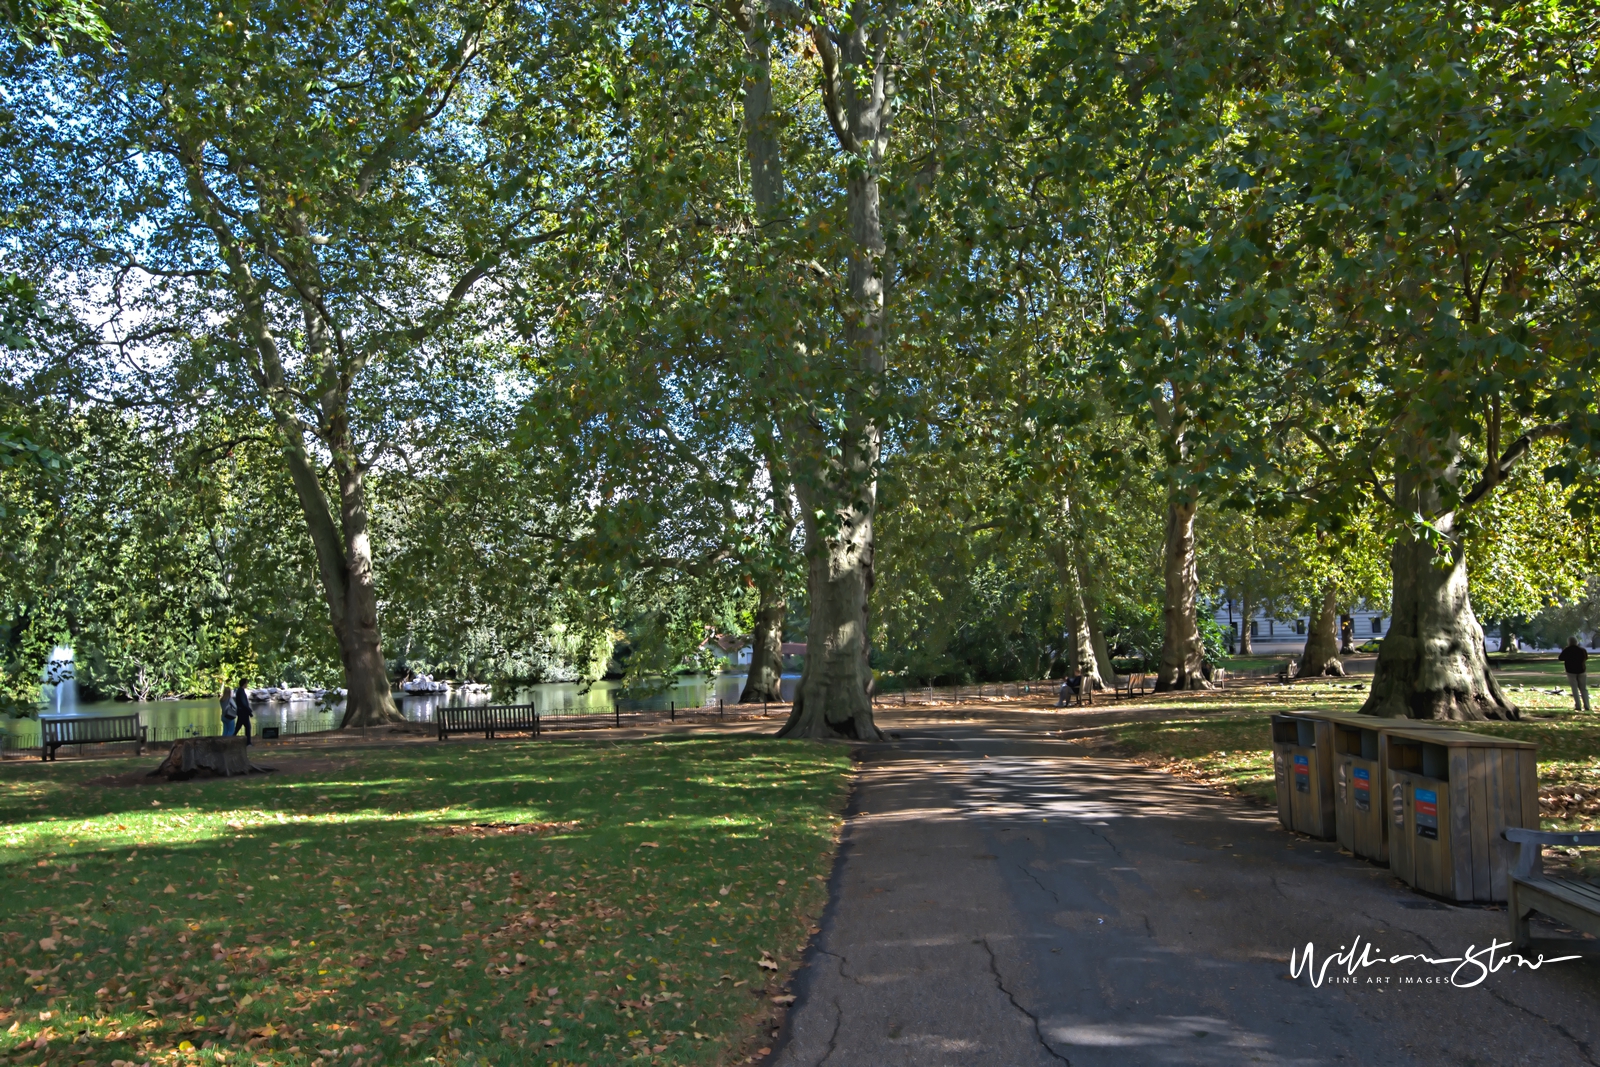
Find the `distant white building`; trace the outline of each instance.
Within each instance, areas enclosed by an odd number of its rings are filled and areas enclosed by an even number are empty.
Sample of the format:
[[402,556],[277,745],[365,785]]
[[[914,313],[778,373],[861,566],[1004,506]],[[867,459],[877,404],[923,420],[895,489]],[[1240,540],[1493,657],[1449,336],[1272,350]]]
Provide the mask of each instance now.
[[[1214,617],[1224,634],[1233,634],[1236,642],[1242,627],[1248,625],[1253,647],[1259,649],[1302,648],[1312,619],[1309,615],[1278,617],[1259,609],[1250,619],[1242,619],[1238,605],[1225,600],[1219,605]],[[1354,627],[1353,640],[1356,645],[1385,636],[1390,626],[1391,619],[1383,613],[1362,604],[1349,613]]]

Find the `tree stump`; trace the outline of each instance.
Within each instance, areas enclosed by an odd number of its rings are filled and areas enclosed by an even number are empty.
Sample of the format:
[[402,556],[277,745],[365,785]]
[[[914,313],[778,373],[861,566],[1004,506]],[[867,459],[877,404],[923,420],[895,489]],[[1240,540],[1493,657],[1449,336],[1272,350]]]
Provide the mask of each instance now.
[[244,737],[203,737],[178,740],[162,763],[150,773],[151,777],[162,776],[177,781],[186,780],[204,772],[214,776],[228,777],[253,773],[264,773],[267,769],[251,764]]

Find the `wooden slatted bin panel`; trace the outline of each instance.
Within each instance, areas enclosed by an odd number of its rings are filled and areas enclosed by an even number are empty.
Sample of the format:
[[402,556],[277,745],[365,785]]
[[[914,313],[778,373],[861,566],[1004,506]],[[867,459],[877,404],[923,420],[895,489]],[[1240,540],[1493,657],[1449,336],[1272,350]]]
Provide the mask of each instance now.
[[1302,717],[1331,723],[1333,791],[1336,841],[1355,855],[1380,863],[1388,863],[1388,821],[1385,808],[1384,772],[1381,754],[1381,735],[1384,731],[1398,729],[1445,729],[1448,725],[1343,712],[1295,712]]
[[1273,715],[1271,722],[1275,775],[1280,821],[1286,828],[1324,839],[1333,839],[1336,833],[1332,768],[1332,726],[1329,722],[1300,715]]
[[1380,731],[1377,726],[1335,722],[1333,728],[1336,840],[1356,856],[1383,863],[1388,859],[1382,764],[1380,757]]
[[1509,871],[1516,860],[1516,847],[1502,840],[1502,830],[1514,827],[1538,828],[1536,745],[1462,731],[1424,728],[1382,731],[1380,744],[1387,776],[1390,864],[1396,876],[1418,889],[1450,900],[1488,903],[1506,900]]

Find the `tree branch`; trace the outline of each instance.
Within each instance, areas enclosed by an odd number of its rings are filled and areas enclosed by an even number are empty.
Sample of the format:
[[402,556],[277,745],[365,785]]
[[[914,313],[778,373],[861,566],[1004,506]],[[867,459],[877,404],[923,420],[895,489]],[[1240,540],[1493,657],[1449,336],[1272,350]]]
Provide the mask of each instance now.
[[1461,501],[1460,508],[1469,507],[1485,497],[1510,474],[1517,464],[1527,456],[1536,441],[1547,438],[1561,436],[1566,432],[1566,425],[1553,423],[1540,425],[1529,430],[1511,444],[1498,460],[1491,460],[1486,466],[1482,476],[1474,487]]
[[820,11],[816,11],[809,27],[813,42],[818,51],[822,69],[822,94],[825,115],[842,149],[850,154],[858,150],[857,141],[847,122],[839,101],[840,82],[837,51],[820,15]]

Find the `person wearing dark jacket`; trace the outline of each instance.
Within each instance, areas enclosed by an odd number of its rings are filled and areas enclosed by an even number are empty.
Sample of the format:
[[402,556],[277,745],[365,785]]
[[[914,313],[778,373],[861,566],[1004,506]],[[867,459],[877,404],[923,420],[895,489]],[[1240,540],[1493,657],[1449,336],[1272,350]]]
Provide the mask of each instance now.
[[1588,652],[1574,636],[1560,654],[1559,658],[1564,667],[1572,692],[1576,710],[1592,711],[1587,682],[1587,666]]
[[238,731],[246,737],[247,746],[253,744],[252,733],[252,727],[253,713],[248,692],[242,681],[236,686],[235,695],[235,710],[238,722]]

